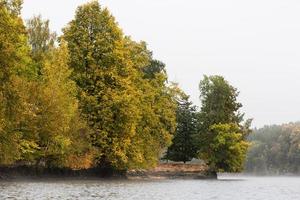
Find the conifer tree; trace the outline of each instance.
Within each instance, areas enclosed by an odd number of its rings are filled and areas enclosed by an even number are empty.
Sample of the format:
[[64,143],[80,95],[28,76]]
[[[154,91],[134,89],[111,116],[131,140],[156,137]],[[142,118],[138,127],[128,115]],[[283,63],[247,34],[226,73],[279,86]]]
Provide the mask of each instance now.
[[178,103],[177,112],[177,126],[176,131],[172,140],[172,145],[168,149],[165,156],[165,159],[174,161],[178,161],[186,163],[186,162],[190,161],[197,156],[197,149],[196,144],[193,137],[197,132],[197,113],[196,108],[190,100],[188,96],[183,93],[176,103]]

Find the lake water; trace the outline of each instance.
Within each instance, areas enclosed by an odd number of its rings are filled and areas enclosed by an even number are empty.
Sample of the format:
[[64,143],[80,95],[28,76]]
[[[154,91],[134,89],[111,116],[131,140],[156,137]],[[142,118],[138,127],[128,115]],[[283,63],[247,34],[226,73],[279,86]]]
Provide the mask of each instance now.
[[87,200],[92,199],[115,200],[124,200],[128,199],[133,200],[219,200],[217,199],[226,200],[300,200],[300,177],[276,177],[244,178],[240,177],[239,179],[235,178],[234,179],[228,178],[221,180],[170,180],[148,181],[102,181],[98,180],[88,181],[38,181],[34,182],[30,181],[16,182],[0,182],[0,199],[15,199],[22,200],[45,199],[61,200],[68,199],[72,200],[81,199]]

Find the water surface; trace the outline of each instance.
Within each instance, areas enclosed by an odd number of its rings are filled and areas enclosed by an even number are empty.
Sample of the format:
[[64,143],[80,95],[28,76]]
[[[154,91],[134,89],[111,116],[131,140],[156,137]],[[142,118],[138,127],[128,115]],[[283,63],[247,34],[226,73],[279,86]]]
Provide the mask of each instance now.
[[86,181],[66,181],[62,180],[42,181],[3,182],[0,182],[0,199],[16,199],[20,200],[45,199],[61,200],[68,199],[72,200],[81,199],[87,200],[91,199],[116,200],[123,200],[127,199],[134,200],[216,200],[220,199],[225,200],[300,200],[300,177],[262,177],[258,178],[250,177],[229,178],[231,177],[220,180],[168,180],[146,181],[106,181],[100,180]]

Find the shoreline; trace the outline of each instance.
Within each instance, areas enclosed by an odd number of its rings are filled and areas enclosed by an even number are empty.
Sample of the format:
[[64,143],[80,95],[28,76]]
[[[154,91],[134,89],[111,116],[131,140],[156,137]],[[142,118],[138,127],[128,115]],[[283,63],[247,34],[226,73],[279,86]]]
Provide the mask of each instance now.
[[81,170],[63,169],[59,168],[53,169],[37,167],[22,166],[0,167],[0,181],[23,181],[30,180],[34,181],[45,180],[53,180],[57,181],[62,180],[157,180],[180,179],[214,179],[218,178],[207,174],[207,167],[197,164],[170,164],[166,163],[164,164],[160,164],[156,167],[152,169],[146,170],[130,170],[126,172],[124,171],[115,171],[106,169],[94,168],[87,169]]
[[163,179],[216,179],[217,177],[207,174],[208,170],[207,166],[200,164],[190,164],[170,163],[164,163],[159,165],[153,169],[145,170],[131,170],[127,172],[127,174],[128,178],[133,180],[140,179],[154,179],[158,180]]

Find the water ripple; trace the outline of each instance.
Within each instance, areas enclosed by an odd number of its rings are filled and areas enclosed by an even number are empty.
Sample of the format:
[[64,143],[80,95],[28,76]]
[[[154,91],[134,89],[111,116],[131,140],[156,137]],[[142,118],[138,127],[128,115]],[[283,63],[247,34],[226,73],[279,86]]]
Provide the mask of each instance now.
[[0,199],[7,200],[59,200],[103,200],[142,200],[220,200],[233,200],[237,199],[242,200],[300,200],[300,178],[282,177],[277,178],[247,178],[240,181],[233,181],[229,180],[223,181],[184,180],[148,181],[58,181],[20,182],[0,182]]

